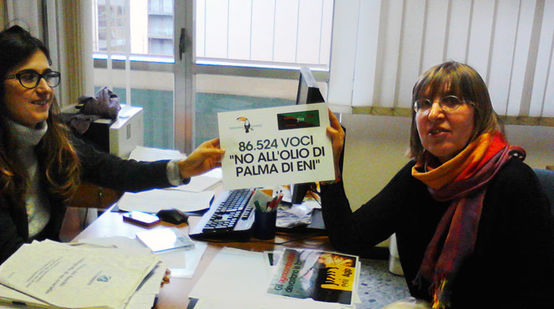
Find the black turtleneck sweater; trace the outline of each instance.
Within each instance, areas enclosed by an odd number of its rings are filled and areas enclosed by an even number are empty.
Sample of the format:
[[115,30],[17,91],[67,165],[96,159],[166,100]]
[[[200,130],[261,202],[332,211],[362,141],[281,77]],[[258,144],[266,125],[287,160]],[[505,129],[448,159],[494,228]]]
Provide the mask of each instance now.
[[[550,204],[532,169],[518,159],[511,159],[489,183],[485,197],[474,253],[462,264],[459,275],[453,284],[452,308],[554,308],[554,219],[551,213]],[[370,248],[395,233],[401,263],[410,292],[414,297],[430,300],[426,288],[417,287],[412,282],[418,271],[426,249],[444,212],[448,206],[448,202],[437,202],[431,196],[423,183],[411,176],[412,161],[399,171],[380,193],[352,213],[342,183],[322,186],[321,196],[324,220],[333,246],[339,251],[365,256]]]

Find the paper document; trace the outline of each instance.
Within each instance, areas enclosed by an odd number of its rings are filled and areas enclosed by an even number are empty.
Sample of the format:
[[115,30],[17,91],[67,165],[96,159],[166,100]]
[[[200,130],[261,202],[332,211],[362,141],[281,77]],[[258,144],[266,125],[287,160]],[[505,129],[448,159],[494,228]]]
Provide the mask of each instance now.
[[130,153],[129,159],[133,159],[137,161],[149,161],[147,162],[162,160],[185,159],[187,155],[181,154],[178,150],[164,149],[155,148],[139,146],[135,146],[137,147]]
[[[130,158],[139,161],[149,161],[147,162],[163,160],[186,159],[187,156],[177,150],[153,148],[149,147],[138,146],[130,153]],[[176,187],[166,188],[169,189],[196,192],[204,191],[218,183],[222,178],[221,168],[217,168],[198,176],[192,177],[190,182],[188,184]]]
[[0,266],[0,283],[17,291],[28,295],[52,306],[67,308],[89,308],[93,307],[124,308],[142,282],[161,261],[153,254],[135,254],[131,255],[112,248],[77,246],[73,246],[46,240],[29,244],[25,244]]
[[330,125],[326,103],[299,105],[236,111],[218,113],[218,124],[221,147],[227,150],[222,161],[223,177],[223,183],[226,190],[234,189],[282,185],[293,183],[300,183],[329,180],[335,180],[333,157],[330,138],[326,134],[326,127]]
[[195,241],[193,240],[194,245],[193,249],[186,250],[182,250],[170,251],[162,252],[158,254],[163,261],[168,264],[171,271],[171,278],[192,278],[198,266],[203,255],[207,248],[207,242]]
[[149,248],[154,253],[176,249],[190,249],[194,247],[194,244],[186,232],[182,232],[182,230],[180,230],[169,228],[163,228],[159,229],[154,229],[142,231],[136,234],[137,239]]
[[[194,246],[192,249],[184,250],[173,250],[161,252],[156,254],[156,257],[160,258],[166,266],[170,269],[172,278],[192,278],[199,263],[207,247],[207,243],[193,240]],[[88,238],[79,241],[82,243],[104,246],[109,246],[113,245],[121,249],[126,250],[130,254],[137,250],[143,253],[150,253],[151,251],[136,238],[118,237],[110,237],[104,238]]]
[[218,183],[222,180],[222,172],[221,168],[216,168],[206,173],[198,176],[192,177],[189,183],[185,185],[180,186],[173,188],[169,188],[171,189],[184,190],[182,191],[200,192],[206,190],[212,187]]
[[13,300],[14,301],[25,304],[25,305],[30,307],[34,306],[41,307],[48,307],[49,305],[39,300],[0,284],[0,308],[21,308],[21,306],[17,306],[12,304]]
[[185,212],[202,210],[210,207],[210,202],[214,195],[214,191],[192,192],[188,192],[177,190],[164,190],[154,189],[135,193],[125,192],[117,203],[120,210],[130,211],[134,210],[152,213],[156,213],[162,209],[167,209],[176,208]]
[[125,309],[151,309],[159,292],[161,283],[165,275],[167,267],[166,267],[165,263],[159,263],[143,283],[139,287],[133,295],[127,304]]
[[287,297],[267,293],[267,288],[271,281],[273,270],[268,264],[266,254],[262,252],[253,252],[223,247],[214,259],[194,287],[190,294],[191,298],[198,298],[195,309],[221,308],[232,309],[294,309],[298,308],[307,309],[337,309],[354,308],[350,305],[315,301],[310,298],[304,299]]
[[266,267],[264,254],[259,252],[254,252],[230,248],[222,248],[213,260],[191,292],[190,297],[202,299],[215,297],[219,299],[228,300],[236,299],[244,297],[250,299],[254,304],[258,297],[263,297],[266,293],[264,291],[271,276],[270,270]]
[[[151,309],[156,297],[160,290],[160,283],[165,275],[165,272],[168,267],[167,261],[162,257],[157,255],[163,262],[158,264],[156,268],[148,275],[146,280],[142,283],[137,291],[133,295],[125,308],[128,309]],[[80,240],[80,243],[71,243],[75,246],[97,246],[107,248],[113,247],[116,250],[120,250],[128,255],[141,254],[151,254],[150,250],[142,245],[138,240],[120,236],[111,237],[91,238]]]

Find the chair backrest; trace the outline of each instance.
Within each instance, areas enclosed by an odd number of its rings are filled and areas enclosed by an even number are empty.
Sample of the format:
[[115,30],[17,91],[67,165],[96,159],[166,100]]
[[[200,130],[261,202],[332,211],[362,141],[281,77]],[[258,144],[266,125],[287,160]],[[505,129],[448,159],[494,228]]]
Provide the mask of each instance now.
[[554,170],[540,169],[536,169],[534,170],[545,192],[549,199],[552,213],[554,216]]

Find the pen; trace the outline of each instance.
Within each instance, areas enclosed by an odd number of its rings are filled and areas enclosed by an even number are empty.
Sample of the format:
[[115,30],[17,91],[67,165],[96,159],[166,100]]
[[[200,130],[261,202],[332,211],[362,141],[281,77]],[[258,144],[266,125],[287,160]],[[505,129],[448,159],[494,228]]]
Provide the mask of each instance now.
[[283,195],[284,194],[279,194],[279,195],[276,202],[275,207],[277,207],[280,203],[281,199],[282,201]]
[[279,194],[274,197],[271,201],[269,205],[270,210],[273,210],[277,208],[283,196],[280,192]]
[[276,196],[274,197],[273,197],[269,204],[268,209],[268,211],[270,211],[274,209],[276,205],[277,196]]

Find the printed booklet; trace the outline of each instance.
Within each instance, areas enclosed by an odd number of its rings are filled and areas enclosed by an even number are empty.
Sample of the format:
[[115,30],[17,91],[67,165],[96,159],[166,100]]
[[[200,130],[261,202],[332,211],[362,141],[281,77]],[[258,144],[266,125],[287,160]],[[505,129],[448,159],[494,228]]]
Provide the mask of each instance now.
[[136,238],[149,248],[154,253],[176,249],[185,248],[189,249],[194,247],[194,243],[187,234],[180,231],[176,229],[170,228],[164,228],[160,229],[155,229],[147,230],[140,232],[136,232]]
[[332,302],[351,305],[352,301],[353,289],[356,285],[359,268],[357,268],[358,262],[358,257],[356,256],[333,252],[305,249],[292,249],[286,248],[279,259],[277,270],[272,279],[267,293],[297,298],[311,298],[318,301]]

